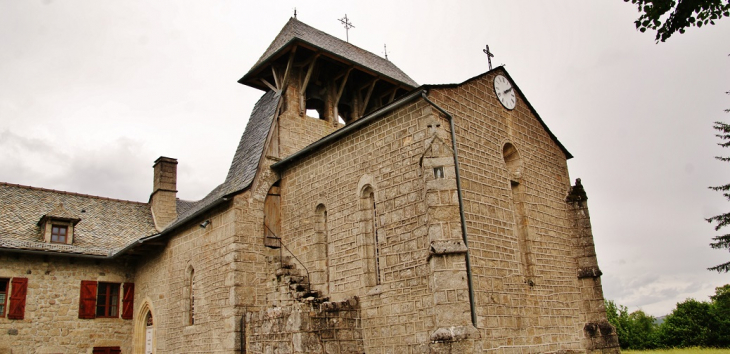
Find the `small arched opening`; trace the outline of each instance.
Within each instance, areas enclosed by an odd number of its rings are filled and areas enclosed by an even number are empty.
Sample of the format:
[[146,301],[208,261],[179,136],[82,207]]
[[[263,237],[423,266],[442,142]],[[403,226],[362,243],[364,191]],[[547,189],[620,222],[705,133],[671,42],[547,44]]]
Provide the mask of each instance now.
[[378,213],[373,186],[367,185],[362,188],[360,195],[362,229],[364,233],[365,251],[364,258],[365,262],[366,286],[372,286],[380,285],[382,281],[380,258],[380,245],[378,225]]

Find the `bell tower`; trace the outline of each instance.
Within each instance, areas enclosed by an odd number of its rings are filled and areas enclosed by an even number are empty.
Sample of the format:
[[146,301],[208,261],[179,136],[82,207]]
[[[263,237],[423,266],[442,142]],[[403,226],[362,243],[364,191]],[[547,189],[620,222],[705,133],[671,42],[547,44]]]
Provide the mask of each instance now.
[[289,114],[295,114],[303,118],[307,116],[325,121],[333,129],[349,124],[391,102],[418,86],[411,78],[386,59],[306,25],[295,18],[291,18],[258,61],[238,82],[265,91],[274,91],[285,98],[281,108]]

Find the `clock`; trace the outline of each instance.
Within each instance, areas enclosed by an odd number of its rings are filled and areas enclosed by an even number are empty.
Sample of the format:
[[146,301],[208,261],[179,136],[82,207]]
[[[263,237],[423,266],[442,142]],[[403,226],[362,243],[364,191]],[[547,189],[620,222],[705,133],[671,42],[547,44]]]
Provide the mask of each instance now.
[[497,75],[494,80],[494,86],[495,92],[500,102],[503,106],[509,110],[514,109],[516,104],[516,96],[514,88],[510,82],[505,76],[501,75]]

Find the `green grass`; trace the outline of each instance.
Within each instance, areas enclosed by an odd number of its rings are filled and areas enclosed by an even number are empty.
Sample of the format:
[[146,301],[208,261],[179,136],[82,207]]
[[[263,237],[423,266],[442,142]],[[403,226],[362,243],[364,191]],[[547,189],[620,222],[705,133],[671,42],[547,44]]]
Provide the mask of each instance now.
[[652,350],[639,351],[631,350],[625,350],[621,353],[628,354],[730,354],[730,349],[718,349],[696,348],[685,348],[683,349]]

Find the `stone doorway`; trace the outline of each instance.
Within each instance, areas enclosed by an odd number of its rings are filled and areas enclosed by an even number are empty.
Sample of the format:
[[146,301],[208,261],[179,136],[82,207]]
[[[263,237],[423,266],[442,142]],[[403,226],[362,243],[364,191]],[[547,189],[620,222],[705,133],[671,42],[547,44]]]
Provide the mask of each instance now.
[[134,324],[134,340],[133,353],[143,354],[152,354],[156,353],[156,331],[154,321],[154,311],[149,301],[144,301],[142,305],[135,315]]

